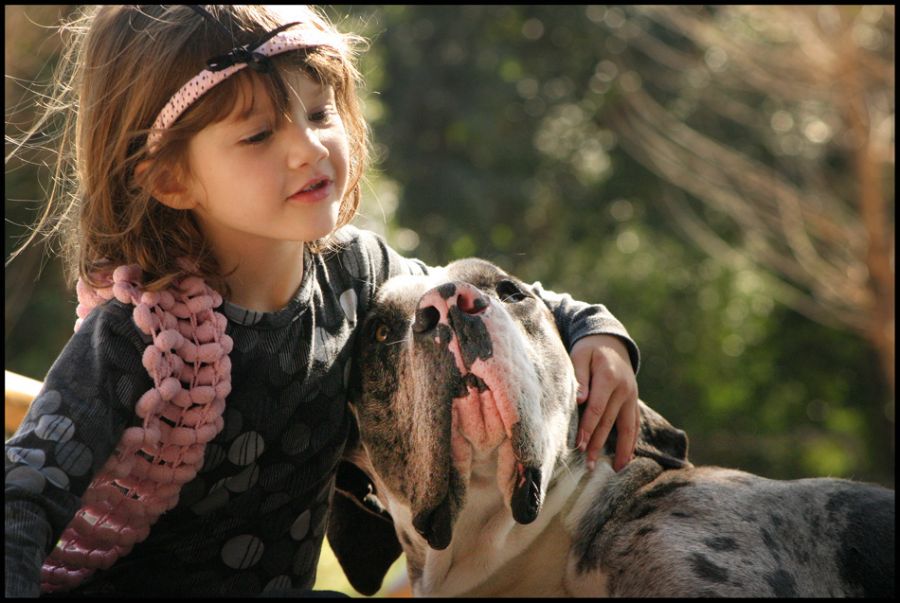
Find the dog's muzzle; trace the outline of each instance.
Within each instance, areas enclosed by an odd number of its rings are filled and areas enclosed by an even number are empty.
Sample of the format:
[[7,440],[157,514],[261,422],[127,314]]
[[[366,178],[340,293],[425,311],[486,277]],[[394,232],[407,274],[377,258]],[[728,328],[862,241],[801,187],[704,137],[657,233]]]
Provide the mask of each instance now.
[[[513,428],[519,421],[518,397],[508,387],[510,366],[506,359],[495,357],[494,332],[506,323],[494,319],[494,315],[503,309],[493,307],[491,299],[476,287],[466,282],[449,282],[434,288],[423,294],[418,303],[412,328],[417,345],[445,347],[449,349],[462,376],[461,396],[454,398],[454,427],[477,452],[486,453],[509,441],[515,457],[512,494],[510,503],[515,521],[526,524],[535,520],[540,509],[541,493],[541,473],[539,464],[521,454],[520,430]],[[416,518],[415,527],[433,545],[432,540],[442,543],[450,537],[441,530],[448,506],[446,500],[442,505]],[[454,459],[469,458],[471,452],[459,450],[462,440],[455,438]],[[513,472],[513,467],[498,467],[499,472]]]

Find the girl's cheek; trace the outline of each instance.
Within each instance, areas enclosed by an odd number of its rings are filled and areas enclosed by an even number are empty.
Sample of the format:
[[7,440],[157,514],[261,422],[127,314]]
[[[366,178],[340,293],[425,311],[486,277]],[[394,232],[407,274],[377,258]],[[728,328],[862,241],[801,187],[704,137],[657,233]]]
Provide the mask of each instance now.
[[349,137],[345,129],[341,126],[340,130],[337,143],[339,146],[338,151],[345,163],[349,157],[350,142]]

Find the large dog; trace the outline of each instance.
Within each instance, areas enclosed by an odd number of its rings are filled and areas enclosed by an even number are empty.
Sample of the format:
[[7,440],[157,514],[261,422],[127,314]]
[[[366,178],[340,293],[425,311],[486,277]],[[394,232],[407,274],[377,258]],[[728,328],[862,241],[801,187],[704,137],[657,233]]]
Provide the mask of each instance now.
[[449,264],[445,273],[428,278],[397,277],[384,285],[362,328],[351,380],[351,403],[359,430],[352,435],[328,526],[328,539],[353,586],[366,595],[376,592],[389,565],[403,552],[415,596],[505,595],[598,596],[894,596],[894,492],[881,487],[836,479],[771,480],[736,470],[693,466],[687,459],[687,436],[641,402],[642,424],[635,460],[617,474],[609,466],[615,437],[606,444],[607,457],[590,473],[574,443],[579,418],[573,370],[548,308],[526,284],[480,259]]

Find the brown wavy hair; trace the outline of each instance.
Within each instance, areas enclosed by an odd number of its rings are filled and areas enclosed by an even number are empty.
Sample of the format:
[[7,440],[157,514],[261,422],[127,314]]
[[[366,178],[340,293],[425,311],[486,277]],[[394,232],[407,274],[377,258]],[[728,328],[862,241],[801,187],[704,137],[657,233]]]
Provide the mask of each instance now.
[[[62,125],[55,139],[56,166],[48,203],[27,241],[10,257],[10,261],[39,235],[59,238],[67,278],[71,283],[79,277],[97,287],[96,273],[121,264],[138,264],[144,272],[145,286],[151,290],[162,288],[185,273],[177,259],[188,257],[211,286],[228,295],[224,276],[191,211],[173,209],[157,201],[150,193],[173,177],[180,180],[191,177],[187,149],[190,138],[210,124],[226,118],[240,102],[247,102],[251,77],[259,80],[270,95],[280,117],[290,102],[283,74],[299,68],[321,83],[333,86],[337,105],[349,137],[350,157],[349,184],[340,208],[337,228],[352,220],[360,203],[360,185],[370,154],[368,128],[359,105],[356,86],[362,81],[355,65],[356,51],[365,40],[352,34],[340,34],[324,15],[309,7],[291,7],[292,14],[280,14],[262,6],[205,6],[225,30],[181,5],[106,5],[86,9],[61,26],[72,38],[61,58],[44,111],[7,159],[62,115]],[[150,157],[146,142],[153,121],[172,95],[206,66],[207,59],[253,41],[279,25],[301,20],[291,31],[307,26],[330,32],[344,41],[344,51],[324,46],[288,52],[271,57],[275,68],[270,75],[244,68],[199,98],[163,135],[147,169],[136,178],[135,167]],[[328,247],[328,237],[310,244],[315,252]]]

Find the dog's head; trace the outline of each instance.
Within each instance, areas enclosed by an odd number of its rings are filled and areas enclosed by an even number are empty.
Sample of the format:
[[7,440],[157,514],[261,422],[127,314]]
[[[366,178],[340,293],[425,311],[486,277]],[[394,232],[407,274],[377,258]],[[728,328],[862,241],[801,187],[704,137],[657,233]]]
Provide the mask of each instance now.
[[[549,310],[528,285],[483,260],[464,260],[450,265],[429,277],[397,277],[384,284],[359,331],[350,382],[351,403],[358,426],[349,443],[346,457],[355,467],[341,467],[328,533],[329,541],[355,589],[370,595],[379,587],[385,571],[401,551],[391,519],[411,528],[414,533],[400,532],[409,550],[413,543],[439,550],[450,545],[456,522],[469,497],[488,490],[501,499],[513,519],[523,525],[535,520],[541,509],[546,489],[559,461],[572,462],[578,419],[573,368]],[[653,419],[651,428],[646,420],[641,433],[645,439],[655,430],[669,438],[673,436]],[[677,456],[686,457],[686,440]],[[665,447],[658,456],[668,457]]]

